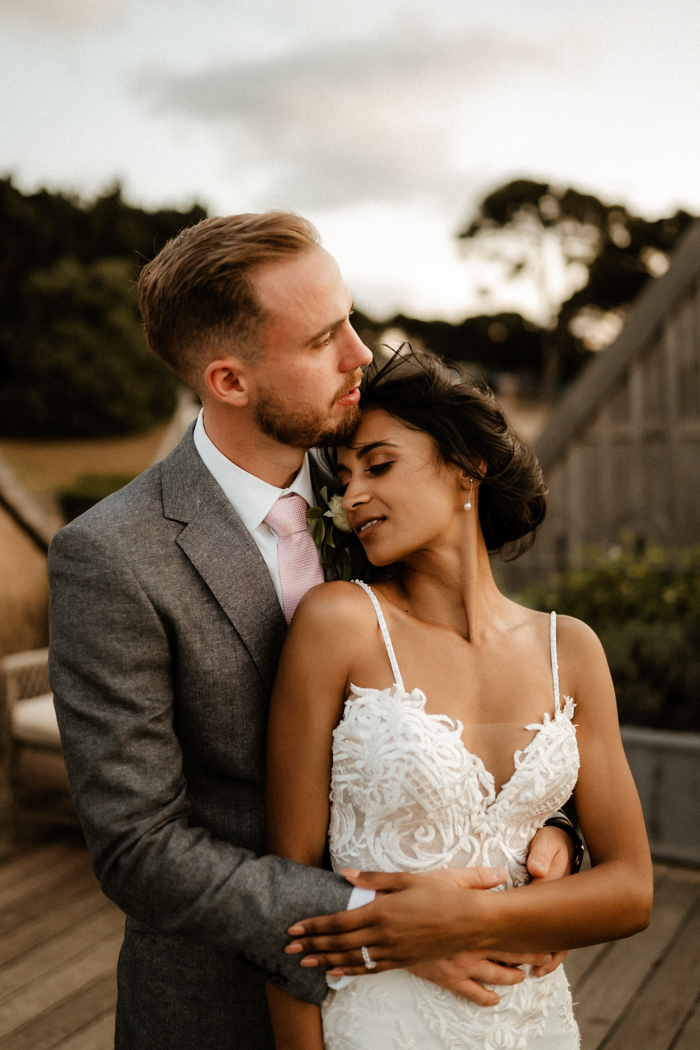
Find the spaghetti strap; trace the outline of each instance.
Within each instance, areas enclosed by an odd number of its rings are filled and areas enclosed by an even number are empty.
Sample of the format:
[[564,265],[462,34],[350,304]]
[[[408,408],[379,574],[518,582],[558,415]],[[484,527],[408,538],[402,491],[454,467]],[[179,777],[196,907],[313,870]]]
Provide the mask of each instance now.
[[393,646],[379,601],[373,591],[364,581],[358,580],[351,581],[360,586],[369,596],[373,604],[389,658],[396,685],[403,691],[405,691],[403,682],[396,658]]
[[556,612],[552,611],[550,614],[550,638],[551,660],[554,697],[554,704],[555,714],[561,710],[557,652],[556,633]]

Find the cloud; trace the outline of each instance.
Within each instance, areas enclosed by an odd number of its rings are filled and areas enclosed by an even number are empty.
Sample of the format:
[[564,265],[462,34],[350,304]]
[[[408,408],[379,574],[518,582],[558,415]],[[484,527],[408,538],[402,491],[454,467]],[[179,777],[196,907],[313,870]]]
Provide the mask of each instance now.
[[157,112],[176,114],[216,129],[226,150],[228,174],[263,206],[278,204],[301,208],[331,208],[370,201],[437,200],[453,197],[462,178],[455,155],[465,104],[484,83],[507,76],[514,69],[548,67],[550,51],[529,41],[484,33],[460,32],[442,36],[415,25],[368,39],[319,44],[304,51],[253,62],[233,62],[195,74],[156,70],[142,76],[137,89],[150,98]]
[[122,12],[124,5],[123,0],[0,0],[0,15],[9,21],[36,24],[54,29],[59,29],[71,31],[86,28],[109,21]]

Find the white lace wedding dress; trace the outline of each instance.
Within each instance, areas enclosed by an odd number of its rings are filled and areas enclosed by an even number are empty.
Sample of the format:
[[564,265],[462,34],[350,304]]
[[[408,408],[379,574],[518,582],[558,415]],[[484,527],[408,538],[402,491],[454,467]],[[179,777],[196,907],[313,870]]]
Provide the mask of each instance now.
[[[462,724],[425,711],[426,698],[419,689],[406,693],[381,609],[372,589],[361,583],[374,603],[396,683],[385,690],[352,687],[341,722],[334,732],[330,848],[334,869],[424,872],[443,867],[502,866],[509,871],[508,888],[522,886],[529,880],[525,862],[533,835],[570,797],[577,779],[579,761],[571,698],[560,704],[556,648],[556,615],[551,613],[550,633],[554,690],[554,718],[544,712],[543,722],[523,727],[535,733],[527,746],[514,754],[514,773],[496,795],[494,779],[480,758],[465,749]],[[401,969],[356,978],[328,994],[322,1011],[325,1050],[570,1050],[580,1046],[568,985],[562,966],[543,978],[533,978],[526,967],[527,978],[518,985],[496,987],[501,1002],[493,1008],[479,1007]]]

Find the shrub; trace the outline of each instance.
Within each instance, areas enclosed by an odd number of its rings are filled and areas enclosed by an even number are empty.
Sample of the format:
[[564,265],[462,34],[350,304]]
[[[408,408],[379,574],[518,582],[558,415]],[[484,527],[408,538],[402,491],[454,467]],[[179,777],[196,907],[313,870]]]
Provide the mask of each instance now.
[[651,547],[641,556],[636,555],[631,540],[625,536],[622,543],[607,552],[589,548],[580,567],[558,574],[545,583],[533,586],[522,597],[533,608],[575,616],[589,624],[598,634],[606,652],[616,690],[621,722],[670,729],[700,731],[700,548],[678,553]]

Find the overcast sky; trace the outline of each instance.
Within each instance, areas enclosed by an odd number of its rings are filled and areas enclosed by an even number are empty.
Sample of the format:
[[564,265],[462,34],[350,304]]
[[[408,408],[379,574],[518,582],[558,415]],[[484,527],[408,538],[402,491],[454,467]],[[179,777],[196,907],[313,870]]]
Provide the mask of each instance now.
[[700,212],[700,1],[689,0],[421,0],[0,0],[0,90],[2,94],[0,173],[12,174],[21,188],[50,187],[92,196],[119,178],[129,200],[152,207],[200,200],[216,214],[281,206],[299,211],[316,221],[327,247],[337,256],[359,306],[381,316],[399,309],[423,316],[460,318],[479,309],[478,276],[460,257],[455,234],[482,194],[511,177],[528,176],[586,189],[652,216],[684,207]]

